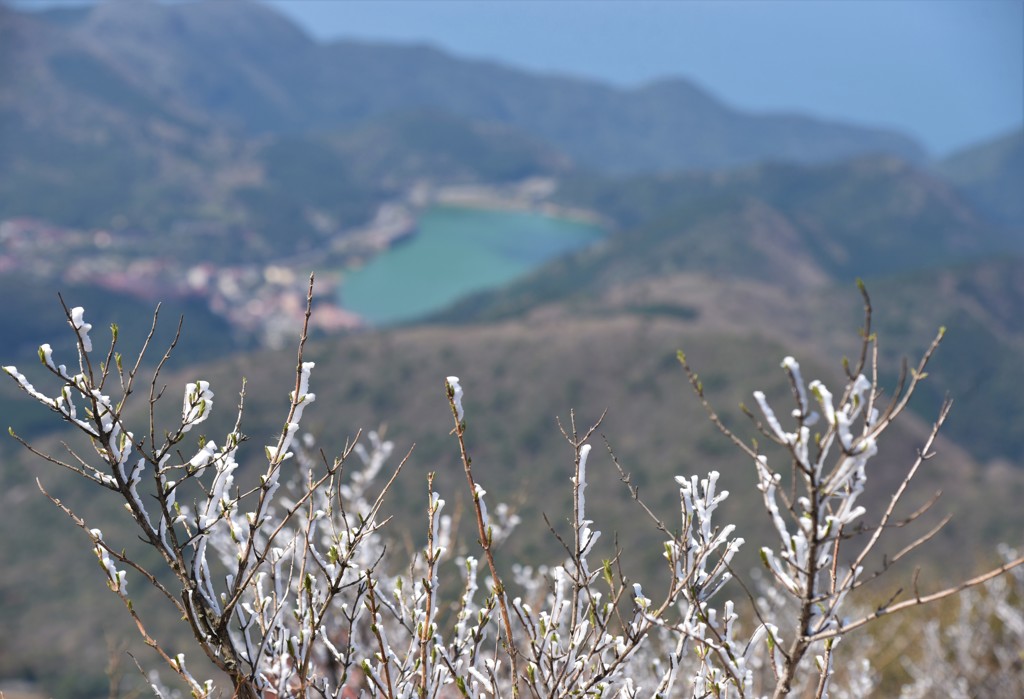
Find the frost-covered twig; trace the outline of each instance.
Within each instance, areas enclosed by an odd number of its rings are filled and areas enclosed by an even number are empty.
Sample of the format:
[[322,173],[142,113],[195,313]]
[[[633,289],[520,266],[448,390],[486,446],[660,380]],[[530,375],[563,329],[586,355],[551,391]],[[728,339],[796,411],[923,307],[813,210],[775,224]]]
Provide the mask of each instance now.
[[446,380],[446,389],[455,424],[454,431],[459,445],[461,460],[472,498],[478,533],[478,541],[483,551],[491,573],[493,584],[493,591],[501,616],[505,638],[505,650],[509,657],[510,664],[512,695],[516,698],[519,693],[518,650],[513,632],[508,608],[507,593],[496,565],[492,549],[495,531],[487,516],[486,506],[482,496],[486,493],[475,480],[472,469],[472,462],[465,443],[465,432],[466,426],[463,404],[463,390],[457,376],[449,376]]
[[[762,418],[745,409],[759,432],[786,452],[792,485],[788,494],[781,490],[782,474],[756,446],[749,446],[719,419],[704,395],[702,384],[681,353],[679,357],[694,389],[713,423],[754,462],[760,492],[778,539],[777,547],[763,546],[760,557],[781,594],[796,602],[795,619],[788,619],[792,639],[785,648],[773,695],[781,698],[792,691],[801,663],[815,645],[824,645],[817,658],[817,696],[826,696],[833,671],[832,644],[846,633],[888,613],[938,600],[998,575],[1023,561],[1016,561],[947,590],[888,605],[851,621],[841,614],[849,594],[880,573],[864,575],[864,564],[876,547],[920,466],[930,457],[932,445],[950,409],[947,400],[913,464],[888,501],[876,526],[864,527],[861,522],[868,510],[858,502],[868,476],[868,463],[878,452],[878,441],[907,406],[943,336],[942,328],[913,370],[903,372],[885,410],[875,407],[879,396],[877,339],[871,331],[871,302],[864,287],[860,285],[866,308],[860,358],[853,372],[847,364],[848,380],[837,401],[822,381],[805,382],[798,362],[790,356],[782,361],[795,406],[791,412],[795,425],[787,427],[761,391],[753,393]],[[936,534],[936,527],[896,554],[898,559]],[[915,520],[928,506],[911,515],[907,521]],[[865,539],[850,533],[855,530],[868,533]],[[870,379],[864,375],[870,358]]]
[[[34,454],[116,494],[166,570],[144,566],[56,499],[50,499],[85,532],[108,586],[124,603],[142,636],[196,697],[212,696],[217,681],[197,679],[193,664],[149,634],[128,593],[138,579],[156,588],[190,629],[200,652],[229,679],[231,696],[252,699],[384,697],[392,698],[601,697],[780,697],[795,691],[817,697],[859,697],[874,687],[875,677],[864,657],[844,669],[840,654],[851,647],[846,635],[887,614],[967,591],[985,582],[997,593],[1001,574],[1022,569],[1023,557],[1008,554],[1005,565],[937,593],[921,594],[865,612],[850,598],[859,588],[938,532],[937,526],[906,545],[872,574],[863,569],[887,530],[917,521],[934,499],[899,521],[893,514],[930,452],[949,407],[945,404],[921,450],[871,526],[861,498],[880,439],[906,407],[941,339],[941,332],[914,369],[905,371],[888,403],[881,408],[877,347],[866,290],[864,341],[846,384],[834,395],[822,381],[806,382],[796,358],[781,361],[795,407],[785,415],[762,392],[753,394],[761,414],[746,411],[768,444],[783,452],[785,463],[741,439],[717,417],[684,355],[679,358],[712,423],[752,460],[755,486],[777,542],[760,550],[766,576],[732,587],[735,555],[744,542],[732,524],[720,522],[720,506],[728,497],[717,472],[675,477],[679,519],[667,524],[643,500],[609,447],[610,460],[659,537],[669,581],[661,591],[642,575],[626,575],[617,543],[610,558],[598,560],[599,514],[587,500],[597,460],[589,442],[600,423],[578,431],[574,411],[561,431],[574,454],[565,476],[572,495],[571,536],[550,527],[565,552],[554,564],[498,565],[497,545],[511,534],[519,519],[503,504],[489,506],[468,452],[463,386],[448,376],[446,391],[489,582],[481,594],[480,562],[452,544],[457,529],[428,475],[425,541],[409,561],[387,545],[385,499],[411,453],[387,469],[394,445],[378,432],[358,433],[333,461],[317,451],[314,438],[299,431],[305,410],[314,408],[313,363],[303,360],[312,302],[312,279],[283,428],[262,451],[263,468],[239,468],[245,455],[243,382],[234,425],[222,439],[193,438],[220,402],[210,384],[198,378],[184,386],[179,419],[166,430],[157,425],[156,406],[165,392],[158,379],[176,344],[181,328],[155,370],[148,395],[148,426],[133,434],[129,407],[142,356],[126,371],[117,348],[117,326],[102,362],[92,361],[93,337],[83,308],[64,308],[78,348],[77,371],[59,363],[50,345],[40,346],[39,359],[56,390],[40,390],[14,366],[2,367],[23,391],[88,438],[94,454],[57,458],[18,439]],[[1017,608],[995,596],[990,616],[1014,632],[1024,627]],[[154,337],[155,319],[141,352],[145,354]]]

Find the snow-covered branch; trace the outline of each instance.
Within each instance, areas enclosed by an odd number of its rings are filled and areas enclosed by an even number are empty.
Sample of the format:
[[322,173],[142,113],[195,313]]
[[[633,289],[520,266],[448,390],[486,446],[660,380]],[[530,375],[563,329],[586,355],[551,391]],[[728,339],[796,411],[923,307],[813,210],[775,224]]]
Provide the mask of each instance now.
[[[116,329],[105,361],[92,362],[93,341],[83,308],[65,310],[78,348],[78,372],[58,362],[50,345],[41,345],[38,357],[55,389],[39,389],[15,366],[2,367],[22,391],[89,439],[92,455],[73,453],[70,464],[27,445],[36,454],[118,495],[165,570],[150,570],[59,501],[53,500],[85,532],[107,587],[123,601],[143,637],[196,698],[221,694],[244,698],[327,697],[662,697],[861,696],[874,686],[875,674],[863,657],[843,668],[836,661],[848,633],[886,614],[961,592],[964,609],[955,632],[928,626],[925,655],[907,661],[909,699],[930,692],[929,658],[975,659],[977,645],[959,642],[978,614],[1005,637],[1020,640],[1020,576],[1021,557],[1008,554],[1006,565],[944,591],[897,600],[868,612],[853,598],[866,580],[884,573],[865,571],[903,496],[928,455],[949,407],[945,405],[913,464],[873,522],[861,499],[880,445],[919,383],[942,333],[884,408],[868,309],[859,361],[840,388],[806,380],[799,361],[787,356],[780,365],[791,389],[792,409],[782,411],[760,390],[753,394],[760,415],[747,411],[770,450],[752,446],[717,417],[684,355],[679,358],[711,421],[751,460],[750,479],[775,541],[760,550],[762,576],[738,576],[734,561],[744,542],[734,525],[720,521],[720,507],[728,497],[717,472],[675,477],[679,519],[667,525],[643,501],[612,454],[633,499],[650,520],[665,560],[668,584],[623,571],[619,553],[599,559],[600,514],[586,499],[596,469],[591,441],[602,420],[580,431],[573,412],[562,432],[573,453],[564,480],[573,498],[560,560],[545,563],[502,560],[500,544],[516,533],[520,518],[506,505],[492,501],[471,458],[471,395],[454,375],[444,382],[458,455],[473,505],[476,544],[471,552],[456,545],[458,533],[430,474],[424,500],[426,540],[411,560],[387,541],[385,499],[408,456],[389,469],[395,446],[376,432],[356,436],[333,462],[315,455],[316,443],[301,427],[306,410],[315,408],[315,364],[303,359],[312,295],[311,279],[307,313],[281,430],[256,456],[246,453],[242,427],[244,388],[234,426],[222,439],[188,440],[222,402],[206,380],[186,384],[177,424],[156,428],[157,377],[151,384],[148,428],[129,429],[128,408],[141,357],[127,373],[116,356]],[[158,588],[192,632],[197,646],[189,656],[168,651],[145,630],[144,615],[128,597],[131,577]],[[996,653],[1000,673],[1020,659]],[[262,457],[261,469],[239,469],[240,461]],[[200,679],[215,668],[227,681]],[[925,533],[901,554],[931,537]]]

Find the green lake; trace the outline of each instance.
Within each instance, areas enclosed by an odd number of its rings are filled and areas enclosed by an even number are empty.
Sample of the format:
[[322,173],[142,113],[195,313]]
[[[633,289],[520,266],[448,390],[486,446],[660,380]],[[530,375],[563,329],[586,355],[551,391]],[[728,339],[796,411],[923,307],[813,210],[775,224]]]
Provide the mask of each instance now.
[[605,232],[594,225],[531,213],[444,207],[428,209],[420,218],[416,235],[373,258],[363,267],[345,272],[340,291],[340,302],[343,307],[360,315],[371,325],[386,325],[410,321],[441,310],[468,294],[501,286],[523,276],[549,260],[599,240]]

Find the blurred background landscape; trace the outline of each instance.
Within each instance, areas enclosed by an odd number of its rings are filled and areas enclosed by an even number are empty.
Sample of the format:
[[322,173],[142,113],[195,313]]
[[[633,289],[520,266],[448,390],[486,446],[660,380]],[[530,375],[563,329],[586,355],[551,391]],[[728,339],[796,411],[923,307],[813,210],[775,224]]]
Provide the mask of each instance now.
[[[1024,2],[727,3],[195,2],[8,2],[0,9],[0,357],[44,384],[35,350],[46,341],[71,365],[72,341],[56,295],[85,308],[96,344],[116,321],[126,357],[140,345],[161,302],[155,364],[184,314],[183,336],[165,375],[174,404],[181,384],[201,376],[221,395],[210,436],[230,427],[232,397],[248,378],[245,432],[254,436],[251,460],[284,418],[309,273],[317,273],[310,358],[317,401],[304,423],[330,455],[358,430],[385,426],[400,452],[417,445],[394,494],[395,512],[418,512],[429,470],[452,501],[461,484],[442,381],[450,374],[462,377],[475,462],[488,492],[515,505],[527,523],[506,552],[511,558],[557,560],[558,550],[540,515],[559,523],[570,501],[571,454],[554,422],[574,409],[580,424],[609,411],[601,430],[654,509],[672,517],[671,476],[719,469],[733,494],[726,512],[754,545],[763,526],[749,464],[705,420],[675,357],[683,348],[727,424],[744,429],[739,404],[758,388],[780,400],[789,390],[778,361],[790,353],[805,365],[805,376],[838,383],[842,356],[857,353],[863,312],[854,279],[863,278],[873,298],[884,380],[893,386],[902,356],[915,357],[943,325],[949,330],[911,414],[885,446],[869,487],[876,496],[899,481],[947,392],[955,400],[952,414],[911,509],[941,489],[937,513],[955,517],[919,561],[939,579],[990,564],[997,542],[1024,543]],[[106,532],[126,523],[114,499],[93,498],[81,484],[33,459],[10,438],[0,445],[0,684],[63,698],[107,695],[108,644],[136,643],[129,618],[105,588],[85,539],[36,489],[35,478]],[[659,566],[656,531],[630,526],[636,512],[603,449],[596,449],[589,494],[598,528],[618,534],[640,579]],[[7,381],[0,383],[0,417],[19,434],[53,450],[68,431]],[[398,517],[395,534],[415,547],[418,519]],[[177,634],[174,618],[153,621]]]

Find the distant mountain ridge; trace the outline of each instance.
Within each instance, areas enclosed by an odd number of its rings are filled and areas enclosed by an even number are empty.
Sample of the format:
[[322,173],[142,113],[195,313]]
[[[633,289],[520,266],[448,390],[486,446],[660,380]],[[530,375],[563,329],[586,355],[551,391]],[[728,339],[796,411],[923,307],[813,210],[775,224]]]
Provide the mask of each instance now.
[[1015,131],[955,153],[936,164],[935,169],[937,173],[957,186],[974,205],[999,223],[1024,229],[1024,196],[1021,191],[1024,180],[1024,126]]
[[160,4],[156,2],[103,3],[84,11],[42,12],[32,18],[69,38],[71,44],[125,78],[146,99],[173,103],[182,111],[241,128],[250,133],[301,133],[357,125],[380,116],[408,111],[433,110],[470,120],[503,123],[547,142],[583,166],[616,172],[717,168],[763,160],[818,162],[883,151],[914,162],[924,159],[924,151],[913,139],[895,132],[834,123],[802,116],[781,114],[756,115],[733,110],[686,80],[672,79],[629,90],[580,79],[539,75],[487,62],[459,59],[434,48],[337,41],[320,45],[271,9],[249,1]]

